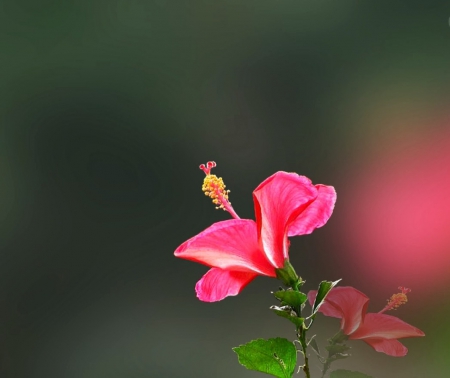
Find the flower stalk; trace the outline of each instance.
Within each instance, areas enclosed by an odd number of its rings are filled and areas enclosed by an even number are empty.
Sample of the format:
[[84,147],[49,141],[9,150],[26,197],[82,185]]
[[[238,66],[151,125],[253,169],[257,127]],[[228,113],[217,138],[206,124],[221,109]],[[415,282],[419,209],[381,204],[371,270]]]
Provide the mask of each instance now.
[[301,346],[301,351],[304,358],[304,364],[300,367],[305,374],[306,378],[310,378],[309,359],[308,361],[306,334],[309,328],[305,323],[302,317],[302,309],[304,305],[298,298],[304,295],[300,290],[300,288],[304,282],[297,274],[287,258],[284,263],[284,267],[276,270],[276,277],[288,287],[288,291],[299,293],[295,300],[288,302],[286,296],[282,302],[282,303],[288,305],[291,316],[294,316],[294,321],[296,325],[296,332],[297,338]]
[[328,340],[329,344],[326,348],[328,352],[328,355],[326,359],[321,361],[323,363],[322,374],[321,378],[323,378],[329,369],[331,365],[331,363],[339,359],[341,359],[351,356],[346,353],[350,348],[343,343],[349,338],[344,334],[341,330],[336,333],[333,337]]
[[305,328],[304,323],[303,325],[297,328],[297,335],[299,340],[302,347],[302,353],[304,357],[304,365],[302,366],[302,370],[304,371],[306,378],[310,378],[309,362],[307,352],[306,334],[307,328]]

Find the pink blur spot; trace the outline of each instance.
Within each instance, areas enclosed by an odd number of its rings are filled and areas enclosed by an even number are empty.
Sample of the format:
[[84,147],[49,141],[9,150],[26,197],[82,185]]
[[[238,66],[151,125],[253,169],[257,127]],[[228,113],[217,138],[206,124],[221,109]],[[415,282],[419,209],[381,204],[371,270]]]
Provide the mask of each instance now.
[[380,282],[381,286],[390,288],[404,285],[414,288],[435,286],[437,282],[450,282],[450,132],[443,130],[431,134],[418,135],[412,140],[394,143],[390,146],[382,145],[359,172],[354,172],[354,180],[338,192],[339,232],[342,238],[344,250],[349,253],[352,267],[357,267],[363,275],[372,281]]

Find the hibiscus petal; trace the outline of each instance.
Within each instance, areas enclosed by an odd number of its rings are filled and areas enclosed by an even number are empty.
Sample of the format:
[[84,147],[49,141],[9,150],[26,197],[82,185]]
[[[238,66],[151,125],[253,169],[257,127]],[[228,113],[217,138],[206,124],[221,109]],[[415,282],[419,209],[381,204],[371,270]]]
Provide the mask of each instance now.
[[[366,311],[368,306],[369,298],[361,292],[352,287],[344,287],[336,287],[331,290],[327,296],[324,304],[320,307],[319,312],[323,313],[324,315],[338,318],[342,318],[341,323],[341,328],[346,335],[350,335],[358,329],[365,318]],[[311,304],[313,303],[317,291],[312,291],[307,295]]]
[[243,288],[254,279],[257,275],[253,273],[234,271],[224,270],[217,268],[212,268],[198,281],[195,287],[196,292],[199,299],[206,302],[212,302],[219,301],[228,296],[234,296],[240,293]]
[[275,269],[268,261],[264,253],[260,248],[257,239],[257,233],[256,224],[253,220],[233,219],[215,223],[202,232],[185,242],[176,249],[175,256],[205,264],[206,265],[223,269],[247,272],[251,272],[274,277],[276,276]]
[[289,173],[280,171],[271,176],[260,184],[255,190],[253,194],[258,232],[258,237],[265,252],[268,258],[275,267],[280,268],[284,266],[284,261],[288,256],[287,226],[317,197],[317,190],[308,178],[293,173]]
[[415,337],[424,336],[423,332],[417,328],[407,323],[396,317],[384,314],[376,313],[367,313],[363,323],[359,329],[350,336],[350,339],[365,339],[369,338],[392,339],[396,339],[408,337]]
[[316,185],[318,192],[317,198],[307,206],[289,226],[288,231],[288,236],[292,236],[310,234],[315,229],[323,226],[329,219],[333,211],[336,200],[336,193],[334,187],[318,184],[320,185]]
[[402,357],[407,354],[408,350],[402,343],[394,339],[390,340],[382,339],[364,339],[364,341],[377,351],[382,352],[390,356],[398,357]]
[[[342,312],[341,310],[325,300],[319,308],[319,312],[326,316],[338,318],[342,318]],[[317,290],[310,290],[307,295],[310,305],[313,306],[317,294]]]

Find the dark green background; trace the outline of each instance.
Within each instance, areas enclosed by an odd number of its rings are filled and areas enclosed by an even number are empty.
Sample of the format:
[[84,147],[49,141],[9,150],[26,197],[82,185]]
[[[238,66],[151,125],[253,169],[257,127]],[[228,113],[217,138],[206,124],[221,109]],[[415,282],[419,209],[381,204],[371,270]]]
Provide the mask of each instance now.
[[[216,211],[200,190],[203,175],[197,165],[214,159],[229,189],[234,207],[241,217],[253,218],[252,189],[277,170],[295,171],[315,181],[336,186],[339,203],[328,225],[313,234],[291,240],[291,261],[307,282],[306,290],[316,287],[319,280],[343,278],[343,284],[354,285],[374,299],[373,312],[397,289],[377,291],[378,281],[366,278],[345,254],[346,248],[336,237],[345,221],[342,213],[352,196],[339,196],[359,169],[366,170],[366,156],[417,131],[417,126],[386,122],[386,119],[414,119],[446,114],[450,97],[450,3],[441,1],[292,1],[34,0],[0,0],[0,374],[2,378],[260,377],[240,367],[231,348],[258,337],[294,336],[293,327],[267,310],[274,302],[269,292],[279,286],[275,280],[259,277],[238,296],[215,304],[202,303],[195,298],[194,285],[206,271],[206,267],[172,257],[175,247],[216,221],[228,218],[226,213]],[[406,340],[409,356],[398,360],[376,352],[360,341],[352,343],[354,357],[335,365],[382,377],[447,377],[450,373],[448,361],[448,279],[424,290],[414,287],[409,303],[394,314],[426,331],[426,338]],[[319,344],[337,330],[337,320],[318,318]],[[316,378],[319,364],[311,358]],[[426,135],[433,125],[418,130]]]

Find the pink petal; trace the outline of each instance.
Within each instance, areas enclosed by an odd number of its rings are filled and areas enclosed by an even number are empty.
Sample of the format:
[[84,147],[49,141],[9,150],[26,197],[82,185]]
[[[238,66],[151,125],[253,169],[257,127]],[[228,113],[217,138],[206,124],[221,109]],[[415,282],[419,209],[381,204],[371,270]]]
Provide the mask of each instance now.
[[393,339],[392,340],[380,339],[364,339],[364,341],[377,351],[382,352],[390,356],[398,357],[402,357],[407,354],[408,350],[404,345],[397,340]]
[[219,301],[228,296],[234,296],[240,293],[243,288],[257,276],[257,275],[253,273],[234,271],[223,270],[218,268],[212,268],[204,275],[200,281],[198,281],[195,287],[196,292],[199,299],[206,302],[212,302]]
[[[342,318],[341,323],[341,328],[346,335],[350,335],[358,329],[365,318],[366,311],[368,306],[369,298],[361,292],[352,287],[334,287],[327,296],[324,304],[320,307],[319,312],[322,312],[324,315],[333,317]],[[316,291],[314,291],[313,294],[309,293],[308,296],[311,304],[314,300]]]
[[317,197],[317,190],[308,178],[292,173],[279,171],[261,183],[255,190],[253,194],[256,218],[258,229],[258,237],[263,248],[272,264],[278,268],[283,267],[284,261],[288,256],[287,226]]
[[[338,318],[342,318],[342,312],[341,310],[325,300],[325,302],[320,306],[319,310],[322,314],[326,316]],[[311,290],[308,294],[308,299],[311,306],[314,304],[316,295],[317,295],[317,290]]]
[[374,313],[367,313],[363,323],[359,329],[350,336],[350,339],[366,339],[370,338],[389,339],[396,339],[408,337],[413,337],[424,336],[423,332],[417,328],[403,321],[396,317],[384,314]]
[[334,187],[318,184],[316,187],[318,191],[318,196],[314,201],[310,203],[308,207],[298,215],[298,217],[289,225],[288,232],[288,236],[292,236],[310,234],[315,229],[323,226],[329,219],[333,211],[336,200],[336,193]]
[[213,267],[229,270],[257,273],[263,275],[275,277],[276,276],[274,267],[268,261],[264,253],[260,248],[257,239],[257,233],[256,224],[253,220],[233,219],[215,223],[202,232],[185,242],[176,249],[175,256],[194,261]]

